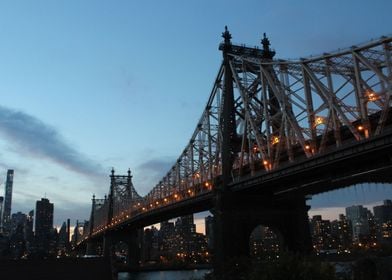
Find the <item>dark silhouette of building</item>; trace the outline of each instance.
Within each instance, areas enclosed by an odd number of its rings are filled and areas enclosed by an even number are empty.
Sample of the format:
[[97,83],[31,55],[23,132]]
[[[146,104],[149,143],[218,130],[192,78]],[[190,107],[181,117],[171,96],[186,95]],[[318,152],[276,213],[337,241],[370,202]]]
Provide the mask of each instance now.
[[3,232],[5,235],[9,235],[11,231],[11,214],[12,194],[13,184],[14,170],[9,170],[7,171],[7,175],[5,187],[5,196],[3,214],[3,223],[2,221]]
[[392,221],[392,201],[390,200],[384,200],[382,205],[377,206],[373,207],[374,217],[377,223],[381,224],[390,221]]
[[213,218],[212,216],[208,216],[206,217],[205,218],[205,232],[208,248],[209,251],[212,252],[213,248],[214,241],[213,236]]
[[146,262],[154,262],[158,261],[159,257],[158,250],[159,252],[158,243],[158,230],[153,226],[150,228],[145,229],[144,234],[144,238],[143,242],[144,246],[143,245],[142,259]]
[[30,243],[32,243],[34,238],[34,233],[33,229],[34,221],[34,210],[31,210],[26,216],[25,236],[26,241]]
[[158,242],[160,257],[163,262],[168,262],[172,260],[175,256],[174,248],[176,243],[175,232],[175,226],[173,222],[165,221],[164,221],[160,223],[160,229],[158,235]]
[[337,246],[336,247],[338,252],[347,252],[350,250],[352,243],[352,229],[351,222],[347,219],[345,215],[341,214],[339,214],[339,219],[331,222],[331,234],[333,238],[333,239]]
[[41,201],[36,202],[35,227],[35,235],[36,247],[38,256],[44,256],[48,255],[50,250],[51,240],[53,236],[53,214],[54,206],[47,198],[42,198]]
[[68,241],[67,246],[67,250],[70,250],[70,238],[71,234],[70,229],[70,219],[67,219],[67,239]]
[[11,234],[12,234],[17,230],[15,229],[19,226],[23,227],[23,232],[24,230],[27,218],[26,214],[25,214],[21,212],[16,212],[18,213],[13,213],[11,217]]
[[257,259],[276,259],[276,257],[279,253],[281,249],[280,241],[277,235],[270,227],[259,225],[252,232],[249,239],[250,251],[250,257]]
[[3,216],[3,211],[4,197],[2,196],[0,196],[0,233],[2,232]]
[[64,221],[58,233],[58,250],[60,255],[65,255],[67,251],[69,239],[68,238],[67,225]]
[[210,257],[208,251],[206,238],[204,234],[196,232],[193,215],[178,217],[175,223],[167,221],[161,222],[159,230],[153,226],[151,228],[145,229],[144,234],[143,242],[142,261],[146,263],[158,263],[171,265],[186,264],[205,263],[209,261]]
[[377,238],[381,243],[388,244],[392,244],[392,201],[390,200],[384,200],[383,205],[381,205],[373,207],[374,215],[374,220],[376,225],[377,233]]
[[358,243],[360,243],[362,239],[366,238],[368,237],[370,233],[369,220],[369,214],[371,215],[370,211],[366,208],[361,205],[355,205],[346,208],[346,215],[348,220],[350,220],[352,226],[353,240],[354,241]]
[[41,201],[37,201],[36,204],[35,231],[35,235],[38,237],[47,235],[53,227],[53,215],[54,205],[47,199],[42,197]]
[[321,215],[316,215],[314,216],[313,216],[310,222],[311,228],[311,232],[313,244],[313,248],[318,252],[322,252],[323,251],[332,249],[331,221],[327,220],[323,220]]
[[34,210],[31,210],[26,216],[25,233],[24,231],[25,236],[26,246],[26,251],[27,255],[31,255],[32,250],[34,246],[34,227],[33,229],[34,223]]

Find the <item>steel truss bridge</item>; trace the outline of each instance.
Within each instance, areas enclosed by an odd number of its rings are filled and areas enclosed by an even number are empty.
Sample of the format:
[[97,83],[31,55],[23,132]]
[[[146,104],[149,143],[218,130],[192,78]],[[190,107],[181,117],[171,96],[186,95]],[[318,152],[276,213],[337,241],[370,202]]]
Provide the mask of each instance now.
[[[255,48],[232,44],[230,32],[226,29],[222,36],[224,40],[219,47],[223,54],[223,59],[204,110],[191,138],[174,165],[147,195],[141,197],[133,187],[130,171],[124,176],[115,175],[113,170],[111,176],[110,193],[103,199],[93,198],[91,216],[78,240],[80,244],[132,228],[138,228],[183,214],[212,209],[218,220],[215,234],[219,237],[225,230],[235,230],[227,225],[233,218],[219,218],[220,213],[233,213],[251,202],[266,205],[259,212],[267,211],[280,212],[271,201],[283,200],[289,212],[294,204],[284,199],[317,193],[346,186],[360,182],[391,182],[392,160],[392,37],[382,37],[378,40],[359,46],[354,46],[345,50],[297,60],[274,59],[275,53],[265,35],[261,41],[262,48]],[[231,249],[225,249],[225,241],[218,241],[217,246],[222,249],[221,258]],[[306,247],[305,242],[298,246]]]

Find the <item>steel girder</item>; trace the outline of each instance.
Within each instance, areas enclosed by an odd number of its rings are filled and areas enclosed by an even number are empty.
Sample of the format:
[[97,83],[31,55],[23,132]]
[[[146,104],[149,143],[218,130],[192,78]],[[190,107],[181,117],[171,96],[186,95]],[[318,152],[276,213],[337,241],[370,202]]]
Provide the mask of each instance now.
[[[392,103],[392,80],[391,37],[383,37],[379,40],[360,47],[353,47],[347,50],[294,61],[264,59],[259,49],[252,50],[244,46],[231,46],[229,65],[234,83],[235,114],[237,138],[234,144],[234,161],[231,175],[234,182],[243,176],[250,176],[261,171],[268,172],[288,162],[292,162],[299,158],[310,157],[341,146],[346,141],[358,141],[381,134],[390,114]],[[170,170],[146,196],[140,197],[133,188],[129,189],[126,182],[118,181],[113,189],[113,217],[109,220],[109,199],[102,200],[95,205],[93,234],[97,234],[109,227],[148,210],[207,192],[211,190],[222,174],[222,130],[220,123],[223,106],[223,81],[226,70],[222,63],[212,88],[207,104],[188,144]]]

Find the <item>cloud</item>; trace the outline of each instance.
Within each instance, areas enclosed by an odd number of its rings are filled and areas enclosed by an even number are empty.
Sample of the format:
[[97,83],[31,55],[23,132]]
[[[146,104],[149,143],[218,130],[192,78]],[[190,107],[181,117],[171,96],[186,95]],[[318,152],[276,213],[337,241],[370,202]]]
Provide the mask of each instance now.
[[67,143],[65,141],[56,129],[45,123],[35,117],[22,112],[0,106],[0,133],[12,144],[17,148],[16,152],[24,155],[28,154],[33,157],[38,158],[43,158],[48,159],[70,170],[89,176],[95,176],[103,174],[102,168],[99,164],[95,163],[79,152]]
[[161,158],[159,159],[151,159],[139,165],[138,168],[143,170],[152,172],[156,174],[159,174],[163,176],[167,171],[169,171],[175,161],[171,158]]

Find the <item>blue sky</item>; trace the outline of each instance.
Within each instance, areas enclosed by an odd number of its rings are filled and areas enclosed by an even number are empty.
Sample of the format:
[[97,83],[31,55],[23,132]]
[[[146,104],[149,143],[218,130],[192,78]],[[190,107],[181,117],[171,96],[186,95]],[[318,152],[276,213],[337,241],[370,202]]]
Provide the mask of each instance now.
[[[279,58],[298,58],[343,48],[386,35],[391,35],[392,18],[390,14],[392,2],[388,0],[360,1],[260,1],[203,0],[195,1],[174,0],[112,1],[89,0],[45,1],[0,1],[0,173],[4,182],[7,168],[15,169],[13,212],[34,209],[36,201],[45,196],[55,203],[55,221],[58,225],[67,218],[82,220],[88,218],[92,193],[102,198],[109,188],[109,172],[113,166],[119,175],[131,168],[134,176],[134,185],[141,194],[147,193],[168,170],[186,145],[205,106],[221,61],[221,53],[217,50],[226,24],[233,35],[233,42],[244,43],[253,46],[259,45],[263,32],[267,33]],[[341,206],[341,201],[327,196],[314,198],[315,208]],[[379,201],[381,196],[390,196],[388,188],[380,187],[379,196],[372,197],[367,203]]]

